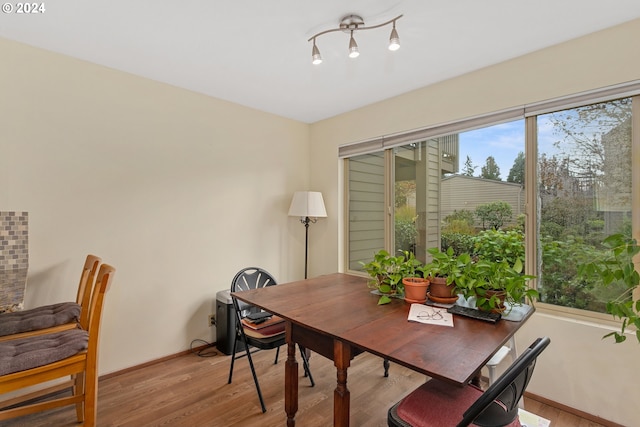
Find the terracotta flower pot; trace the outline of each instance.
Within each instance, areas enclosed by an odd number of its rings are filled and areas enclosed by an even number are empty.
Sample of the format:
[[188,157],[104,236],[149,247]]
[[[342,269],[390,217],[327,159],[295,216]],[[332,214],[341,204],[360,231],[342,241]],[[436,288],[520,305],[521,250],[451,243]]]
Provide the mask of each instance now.
[[504,302],[507,294],[503,291],[491,290],[486,290],[486,298],[491,298],[494,294],[500,300],[498,307],[493,308],[477,307],[481,310],[488,311],[495,313],[503,313],[506,309]]
[[439,298],[450,298],[455,296],[454,292],[455,288],[454,284],[447,285],[446,278],[440,277],[433,277],[429,280],[431,281],[429,292],[433,296]]
[[449,304],[453,304],[457,301],[458,297],[455,293],[455,284],[451,284],[447,285],[446,278],[440,277],[431,277],[428,295],[429,299],[437,303]]
[[412,303],[422,303],[426,301],[427,295],[427,290],[430,283],[428,279],[421,278],[417,277],[406,277],[401,280],[404,286],[405,297],[405,301]]

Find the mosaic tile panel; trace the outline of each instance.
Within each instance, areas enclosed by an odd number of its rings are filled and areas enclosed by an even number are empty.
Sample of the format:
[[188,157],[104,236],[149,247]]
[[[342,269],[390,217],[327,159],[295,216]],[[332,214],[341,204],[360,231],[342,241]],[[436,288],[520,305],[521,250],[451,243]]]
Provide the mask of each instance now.
[[23,303],[29,259],[28,252],[28,212],[12,212],[0,211],[0,312],[20,309]]

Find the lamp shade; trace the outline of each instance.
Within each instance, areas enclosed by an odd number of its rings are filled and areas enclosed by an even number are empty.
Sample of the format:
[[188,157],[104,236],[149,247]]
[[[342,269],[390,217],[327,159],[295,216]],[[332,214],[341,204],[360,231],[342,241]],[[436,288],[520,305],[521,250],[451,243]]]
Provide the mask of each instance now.
[[295,192],[291,203],[288,215],[290,216],[303,217],[327,217],[325,206],[321,192],[303,191]]

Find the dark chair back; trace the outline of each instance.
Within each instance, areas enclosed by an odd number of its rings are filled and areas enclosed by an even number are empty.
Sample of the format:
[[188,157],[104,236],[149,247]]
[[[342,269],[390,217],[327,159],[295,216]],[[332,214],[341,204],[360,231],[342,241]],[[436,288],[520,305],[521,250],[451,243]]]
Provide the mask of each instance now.
[[518,358],[474,403],[464,414],[463,420],[459,423],[458,427],[467,426],[472,423],[483,427],[504,426],[512,422],[518,415],[518,404],[529,382],[534,370],[537,358],[544,349],[549,345],[550,341],[548,337],[539,338],[521,354]]
[[[252,335],[245,331],[242,321],[248,314],[261,311],[259,308],[246,303],[232,296],[237,321],[235,329],[231,362],[229,373],[228,383],[231,384],[235,361],[238,357],[245,357],[236,354],[238,340],[245,344],[245,354],[248,359],[254,381],[263,413],[267,411],[258,380],[251,354],[250,347],[262,350],[277,349],[274,364],[278,363],[279,347],[286,344],[284,329],[273,331],[273,335],[261,337]],[[275,279],[264,269],[257,267],[248,267],[239,271],[232,280],[231,293],[246,291],[277,285]],[[315,384],[309,368],[307,357],[300,346],[305,375],[310,378],[311,386]],[[268,325],[264,330],[270,327]]]
[[[270,286],[276,285],[277,283],[271,274],[262,268],[256,267],[248,267],[239,271],[232,280],[231,287],[231,292],[237,292],[250,290]],[[233,298],[234,307],[243,319],[252,310],[259,311],[250,305],[235,298]]]

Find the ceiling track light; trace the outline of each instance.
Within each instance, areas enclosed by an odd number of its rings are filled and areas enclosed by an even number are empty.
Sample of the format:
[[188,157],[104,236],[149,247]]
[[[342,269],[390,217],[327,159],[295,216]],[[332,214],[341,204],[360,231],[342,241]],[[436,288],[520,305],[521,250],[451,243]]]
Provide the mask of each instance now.
[[363,18],[357,15],[348,15],[341,19],[338,28],[326,30],[316,34],[307,40],[313,41],[312,54],[312,62],[315,66],[323,62],[319,50],[316,44],[316,39],[320,36],[331,32],[342,31],[350,34],[349,47],[349,58],[355,58],[359,56],[359,49],[354,37],[354,31],[367,30],[383,27],[392,23],[392,30],[389,39],[388,50],[395,51],[400,48],[400,41],[396,27],[396,21],[404,15],[400,15],[390,20],[380,24],[368,27],[364,26],[364,22]]
[[395,21],[393,21],[393,27],[390,35],[388,47],[389,50],[394,51],[398,50],[400,47],[400,41],[395,25]]
[[315,42],[315,38],[313,39],[312,58],[312,63],[315,65],[321,64],[323,60],[322,59],[321,55],[318,48],[317,47]]
[[356,58],[360,55],[359,54],[358,46],[353,36],[353,31],[352,29],[349,45],[349,57],[352,58]]

